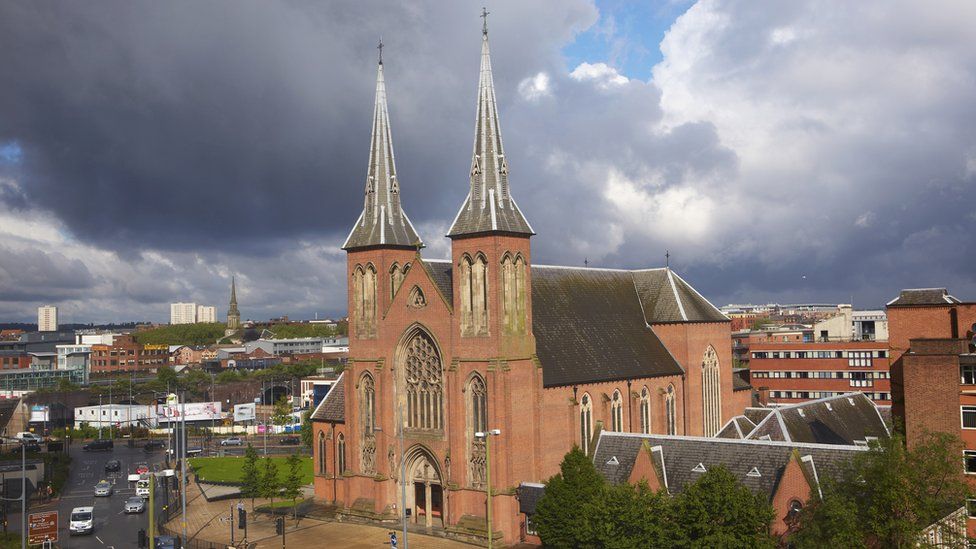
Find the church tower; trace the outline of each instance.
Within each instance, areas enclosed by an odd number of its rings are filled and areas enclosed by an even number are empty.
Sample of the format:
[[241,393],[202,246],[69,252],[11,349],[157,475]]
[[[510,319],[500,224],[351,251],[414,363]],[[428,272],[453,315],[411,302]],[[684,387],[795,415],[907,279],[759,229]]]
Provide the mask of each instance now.
[[378,316],[386,309],[403,280],[423,243],[401,207],[399,182],[397,177],[388,110],[382,56],[382,43],[380,43],[370,149],[365,189],[364,208],[342,247],[347,252],[350,337],[361,339],[373,339],[377,337]]
[[509,184],[509,166],[504,152],[493,82],[487,27],[487,11],[483,11],[482,47],[474,142],[469,177],[470,188],[447,236],[452,239],[452,256],[454,277],[455,331],[460,337],[462,352],[477,355],[487,353],[494,357],[532,355],[535,347],[531,335],[531,288],[529,239],[534,233],[511,195]]
[[228,333],[238,330],[240,327],[240,313],[238,307],[236,295],[236,281],[234,277],[232,277],[232,283],[229,307],[227,315],[227,329]]

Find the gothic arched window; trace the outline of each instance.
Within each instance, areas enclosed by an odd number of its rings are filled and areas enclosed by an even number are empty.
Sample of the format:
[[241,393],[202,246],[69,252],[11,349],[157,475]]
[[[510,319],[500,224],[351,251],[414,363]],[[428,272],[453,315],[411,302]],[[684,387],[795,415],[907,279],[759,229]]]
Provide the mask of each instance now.
[[404,370],[407,405],[407,427],[412,429],[439,430],[443,428],[443,376],[440,355],[432,339],[424,331],[419,331],[407,343]]
[[356,326],[356,335],[360,338],[365,337],[366,331],[364,304],[364,281],[365,271],[361,265],[357,265],[353,273],[352,279],[353,297],[353,313]]
[[672,384],[668,386],[665,397],[665,406],[667,426],[667,433],[670,435],[676,435],[676,407],[675,398],[676,398],[674,386]]
[[525,276],[526,278],[526,263],[522,256],[518,254],[515,260],[515,285],[514,289],[515,299],[515,315],[516,319],[515,326],[516,333],[524,333],[526,326],[526,305],[527,297]]
[[589,445],[592,434],[592,403],[589,395],[584,393],[580,401],[580,427],[581,431],[580,446],[584,453],[589,454]]
[[375,430],[375,386],[373,378],[369,373],[364,373],[359,384],[360,397],[359,401],[360,411],[360,419],[362,426],[362,444],[361,471],[368,474],[375,474],[376,449]]
[[337,474],[344,474],[346,469],[345,448],[345,440],[344,436],[341,432],[338,436],[337,447],[338,447],[337,454],[338,452],[337,463]]
[[406,263],[401,267],[398,263],[394,263],[390,270],[390,295],[391,299],[394,297],[402,284],[410,268],[410,264]]
[[376,271],[372,264],[368,264],[365,268],[361,265],[357,265],[352,277],[353,297],[356,325],[356,333],[358,338],[367,338],[375,335],[376,309]]
[[466,389],[467,399],[468,437],[470,442],[469,449],[470,479],[473,486],[482,487],[486,481],[486,451],[484,439],[474,436],[475,432],[487,432],[487,387],[484,379],[477,373],[471,377]]
[[318,471],[320,475],[325,475],[327,472],[326,464],[327,466],[327,438],[324,431],[319,432],[317,448],[318,452]]
[[611,399],[611,430],[617,432],[622,432],[623,430],[622,398],[619,390],[615,390]]
[[717,353],[713,346],[709,345],[705,351],[702,361],[702,397],[704,432],[704,436],[714,436],[722,426],[720,369]]
[[461,309],[461,335],[486,335],[488,331],[488,290],[487,277],[488,271],[487,260],[483,254],[479,253],[473,259],[465,253],[459,266]]
[[641,433],[646,434],[650,434],[651,430],[650,411],[650,390],[645,386],[641,389],[640,400],[640,411]]
[[506,253],[502,261],[502,294],[503,322],[506,332],[513,333],[520,333],[524,331],[525,327],[525,263],[520,253],[513,258],[510,254]]

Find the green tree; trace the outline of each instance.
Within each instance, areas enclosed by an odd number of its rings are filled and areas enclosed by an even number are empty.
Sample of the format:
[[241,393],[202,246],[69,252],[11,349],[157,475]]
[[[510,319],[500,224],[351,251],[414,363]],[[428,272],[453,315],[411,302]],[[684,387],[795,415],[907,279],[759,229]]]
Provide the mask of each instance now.
[[291,420],[292,406],[290,400],[284,396],[276,402],[273,409],[272,418],[273,425],[287,425]]
[[175,371],[169,366],[164,365],[159,367],[157,370],[157,381],[163,386],[169,387],[169,390],[176,390],[178,386],[178,377]]
[[307,448],[312,448],[313,440],[313,425],[310,418],[312,411],[308,410],[302,414],[302,421],[300,433],[302,444]]
[[595,469],[591,461],[578,447],[575,447],[565,456],[560,466],[560,472],[548,480],[544,494],[537,504],[536,513],[533,518],[543,544],[552,547],[585,547],[592,546],[595,539],[591,516],[593,512],[592,503],[598,499],[604,486],[604,482]]
[[648,547],[667,547],[672,545],[674,519],[671,512],[670,498],[664,493],[651,491],[644,481],[636,486],[625,484],[604,487],[598,500],[593,502],[591,516],[593,528],[592,545],[608,549],[640,549]]
[[79,386],[71,382],[69,378],[61,378],[58,382],[57,390],[61,392],[69,392],[77,390]]
[[285,479],[282,485],[284,498],[292,500],[296,521],[297,519],[297,513],[296,500],[301,495],[302,481],[302,472],[303,458],[296,454],[290,454],[286,461],[288,471]]
[[761,494],[755,494],[739,482],[725,467],[717,466],[709,470],[675,497],[672,503],[677,526],[675,535],[680,545],[690,547],[776,547],[769,531],[770,524],[775,515],[772,507]]
[[858,549],[867,547],[862,535],[862,528],[859,522],[857,509],[853,501],[835,492],[831,482],[825,480],[824,490],[825,499],[821,500],[817,496],[804,508],[799,518],[799,530],[789,538],[793,545],[799,549],[818,549],[822,547],[838,547]]
[[254,499],[261,495],[262,478],[258,468],[258,455],[252,444],[248,443],[245,453],[242,469],[241,497],[251,499],[252,507],[252,512],[254,509]]
[[270,458],[263,459],[263,472],[260,478],[260,492],[261,496],[270,499],[271,507],[273,509],[275,496],[281,491],[282,484],[278,476],[278,471],[276,463]]

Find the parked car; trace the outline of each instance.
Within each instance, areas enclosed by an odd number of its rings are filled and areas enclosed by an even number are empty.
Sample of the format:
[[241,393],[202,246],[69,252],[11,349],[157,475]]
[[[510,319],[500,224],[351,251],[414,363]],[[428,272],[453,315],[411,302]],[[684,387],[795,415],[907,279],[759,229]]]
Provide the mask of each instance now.
[[103,480],[96,484],[94,491],[94,495],[97,497],[108,497],[112,495],[114,489],[112,484],[106,480]]
[[285,437],[280,440],[280,445],[297,445],[301,442],[299,437]]
[[151,452],[159,449],[163,449],[165,446],[165,442],[160,440],[150,440],[145,443],[143,449],[147,452]]
[[106,462],[104,468],[105,472],[118,472],[121,468],[121,464],[119,460],[112,459]]
[[144,463],[140,463],[138,464],[137,464],[135,469],[136,473],[141,475],[149,472],[149,468],[148,464]]
[[220,446],[243,446],[243,440],[238,437],[230,437],[220,441]]
[[38,444],[43,443],[43,437],[34,433],[28,432],[20,432],[14,437],[22,441],[32,442]]
[[99,450],[108,451],[112,450],[114,447],[114,442],[109,439],[97,439],[84,445],[82,449],[85,451],[95,451]]
[[90,506],[86,507],[77,507],[72,509],[69,521],[69,535],[82,534],[90,534],[93,530],[93,507]]
[[124,505],[124,512],[127,514],[136,513],[140,513],[144,512],[145,508],[145,500],[141,497],[136,496],[127,498]]
[[177,549],[178,546],[176,538],[172,536],[165,535],[163,536],[155,536],[155,549]]

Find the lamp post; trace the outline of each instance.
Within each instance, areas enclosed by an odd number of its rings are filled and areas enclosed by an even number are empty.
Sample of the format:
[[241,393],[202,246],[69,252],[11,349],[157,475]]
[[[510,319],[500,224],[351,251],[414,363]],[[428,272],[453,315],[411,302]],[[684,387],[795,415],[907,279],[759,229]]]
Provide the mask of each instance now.
[[492,518],[492,501],[491,470],[491,461],[490,442],[491,436],[497,436],[501,435],[501,429],[493,429],[484,433],[480,431],[475,433],[475,437],[484,439],[485,443],[486,461],[486,477],[487,499],[487,519],[488,541],[488,548],[491,549],[493,545]]

